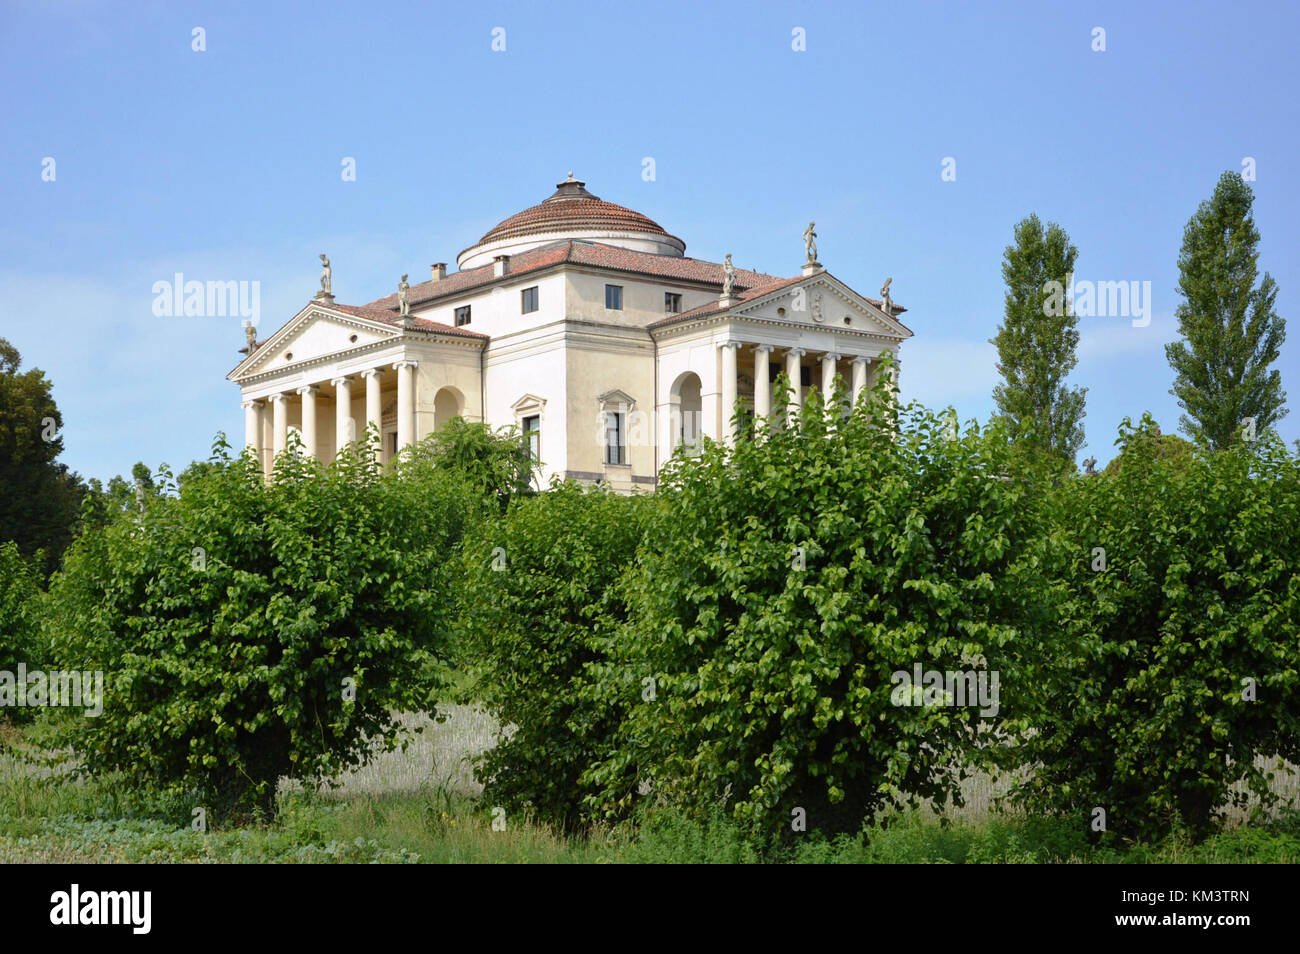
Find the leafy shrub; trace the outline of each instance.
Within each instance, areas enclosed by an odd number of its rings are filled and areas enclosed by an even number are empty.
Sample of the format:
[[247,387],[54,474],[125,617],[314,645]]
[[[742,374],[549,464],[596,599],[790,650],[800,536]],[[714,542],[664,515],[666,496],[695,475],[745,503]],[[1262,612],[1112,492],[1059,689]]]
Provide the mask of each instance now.
[[34,663],[33,654],[37,648],[35,602],[40,593],[40,573],[38,567],[43,561],[43,554],[30,561],[24,558],[15,542],[0,543],[0,670],[13,672],[18,662]]
[[799,429],[768,428],[729,451],[710,444],[697,460],[678,459],[665,474],[636,569],[628,581],[629,622],[616,644],[631,707],[612,755],[592,767],[587,783],[600,789],[591,806],[615,818],[631,810],[645,785],[660,799],[703,817],[721,806],[756,840],[789,835],[795,810],[804,809],[809,831],[855,831],[870,814],[887,805],[911,803],[918,797],[959,800],[959,773],[946,771],[982,724],[979,707],[905,706],[891,703],[895,671],[1000,670],[1003,685],[1010,679],[1004,650],[1023,614],[1015,562],[1034,537],[1034,492],[1009,473],[1008,444],[1003,436],[971,428],[959,435],[950,421],[913,405],[897,411],[884,380],[849,416],[829,421],[816,393],[805,408]]
[[[1170,453],[1147,418],[1139,428],[1124,425],[1124,466],[1104,475],[1067,481],[1054,497],[1052,544],[1045,601],[1054,607],[1054,624],[1042,631],[1042,642],[1021,646],[1027,664],[1037,671],[1025,684],[1039,693],[1015,756],[1033,770],[1016,788],[1017,799],[1040,811],[1073,815],[1082,828],[1097,807],[1106,810],[1108,831],[1126,837],[1159,837],[1179,827],[1203,837],[1223,805],[1244,803],[1250,791],[1267,807],[1276,800],[1255,756],[1280,756],[1295,763],[1300,750],[1300,461],[1270,435],[1217,452]],[[1245,781],[1247,791],[1229,793],[1236,781]]]
[[250,453],[232,461],[219,441],[210,467],[196,471],[178,497],[163,471],[164,492],[142,498],[143,510],[119,515],[78,540],[52,584],[46,628],[62,668],[105,671],[103,716],[68,720],[66,738],[90,773],[120,771],[128,783],[184,795],[213,810],[273,808],[277,778],[317,779],[360,762],[374,740],[390,748],[398,741],[392,711],[425,709],[431,688],[425,657],[440,652],[452,568],[447,556],[459,538],[466,494],[449,479],[433,485],[381,474],[366,452],[348,452],[327,469],[292,450],[281,457],[269,484]]
[[632,562],[652,500],[556,482],[545,494],[512,500],[508,513],[466,547],[461,625],[465,634],[464,656],[473,676],[475,694],[503,726],[498,744],[483,756],[475,772],[485,784],[484,801],[570,828],[579,822],[582,792],[577,780],[593,759],[604,752],[613,736],[619,694],[605,683],[609,641],[626,618],[626,606],[616,583]]
[[533,493],[532,482],[536,467],[523,436],[514,427],[494,432],[485,422],[468,422],[458,416],[447,422],[436,432],[406,451],[407,469],[449,473],[464,481],[477,498],[497,501],[498,513],[503,513],[512,498]]

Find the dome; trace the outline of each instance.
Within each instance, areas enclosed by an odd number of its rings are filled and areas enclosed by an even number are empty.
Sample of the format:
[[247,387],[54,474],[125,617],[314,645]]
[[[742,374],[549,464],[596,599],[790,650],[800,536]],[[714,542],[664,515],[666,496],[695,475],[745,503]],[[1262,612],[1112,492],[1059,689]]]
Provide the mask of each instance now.
[[498,255],[511,255],[570,237],[593,240],[638,251],[681,257],[685,250],[685,243],[665,231],[660,225],[641,213],[603,200],[587,191],[584,182],[574,179],[571,172],[568,178],[557,185],[557,191],[542,202],[508,217],[486,233],[475,245],[461,252],[457,260],[459,268],[466,269],[488,264]]

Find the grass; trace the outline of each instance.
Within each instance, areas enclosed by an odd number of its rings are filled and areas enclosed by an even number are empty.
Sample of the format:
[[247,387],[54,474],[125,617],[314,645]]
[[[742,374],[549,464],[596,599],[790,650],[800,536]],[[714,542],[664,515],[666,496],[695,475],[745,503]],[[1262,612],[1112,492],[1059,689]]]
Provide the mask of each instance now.
[[897,815],[854,836],[826,839],[813,834],[762,858],[725,817],[702,822],[665,812],[652,816],[639,825],[567,836],[525,819],[507,819],[504,830],[493,829],[490,806],[480,803],[468,760],[492,744],[496,726],[472,706],[454,706],[442,724],[417,716],[403,717],[408,728],[424,727],[405,750],[379,755],[366,766],[340,777],[338,787],[314,791],[282,785],[277,818],[269,824],[191,831],[184,807],[135,796],[109,778],[82,782],[39,760],[40,727],[0,728],[0,863],[45,862],[418,863],[748,863],[766,860],[800,863],[1300,863],[1300,813],[1292,809],[1266,824],[1230,826],[1198,844],[1176,837],[1148,846],[1090,845],[1078,826],[1058,820],[993,814],[987,809],[994,790],[989,779],[971,779],[967,808],[940,821],[930,809]]

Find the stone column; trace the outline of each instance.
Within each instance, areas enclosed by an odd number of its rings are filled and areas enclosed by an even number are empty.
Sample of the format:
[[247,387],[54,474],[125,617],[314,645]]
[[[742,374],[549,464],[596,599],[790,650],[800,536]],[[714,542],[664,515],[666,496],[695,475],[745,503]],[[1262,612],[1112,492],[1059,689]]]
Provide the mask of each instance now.
[[789,379],[791,390],[787,412],[788,422],[792,425],[796,423],[802,406],[802,396],[800,360],[806,352],[802,349],[795,348],[788,350],[786,358],[786,374]]
[[253,450],[258,455],[259,463],[261,460],[262,406],[259,401],[251,400],[241,403],[245,413],[245,427],[246,433],[245,446]]
[[771,385],[769,374],[770,360],[770,355],[774,348],[770,345],[758,345],[755,350],[754,367],[755,393],[754,397],[755,413],[756,418],[770,419],[772,414]]
[[339,454],[347,443],[355,440],[354,425],[351,413],[351,381],[347,376],[331,379],[331,384],[336,388],[335,455]]
[[382,462],[382,412],[380,390],[380,369],[368,369],[361,374],[366,383],[366,413],[367,431],[371,424],[380,435],[380,441],[375,451],[375,462]]
[[852,404],[856,407],[861,399],[866,387],[868,358],[864,356],[858,356],[853,359],[852,366]]
[[822,394],[824,403],[829,410],[832,403],[834,395],[837,362],[840,356],[835,352],[831,351],[824,354],[821,359],[821,374]]
[[737,353],[740,346],[740,342],[726,342],[721,344],[721,411],[722,415],[721,430],[723,441],[733,445],[736,436],[733,418],[736,411],[738,379],[737,368]]
[[316,410],[316,398],[319,388],[313,385],[297,389],[301,398],[302,404],[301,427],[305,457],[317,457],[318,447]]
[[281,393],[270,396],[273,412],[273,428],[272,461],[286,449],[288,428],[287,419],[287,409],[288,395]]
[[398,362],[393,365],[398,374],[397,413],[397,448],[399,452],[414,443],[415,437],[414,397],[415,393],[415,376],[416,362],[408,360]]

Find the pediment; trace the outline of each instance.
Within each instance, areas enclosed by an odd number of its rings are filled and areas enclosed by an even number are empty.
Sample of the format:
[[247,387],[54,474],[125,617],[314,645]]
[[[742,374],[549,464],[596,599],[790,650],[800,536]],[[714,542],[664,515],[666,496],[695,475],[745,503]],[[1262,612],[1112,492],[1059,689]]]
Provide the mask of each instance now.
[[399,336],[401,331],[369,320],[336,313],[319,306],[310,305],[262,343],[255,353],[239,365],[229,376],[236,380],[347,352]]
[[758,296],[731,309],[731,313],[749,318],[806,325],[829,330],[854,331],[900,339],[910,337],[912,333],[896,319],[827,273],[821,272],[767,294]]

